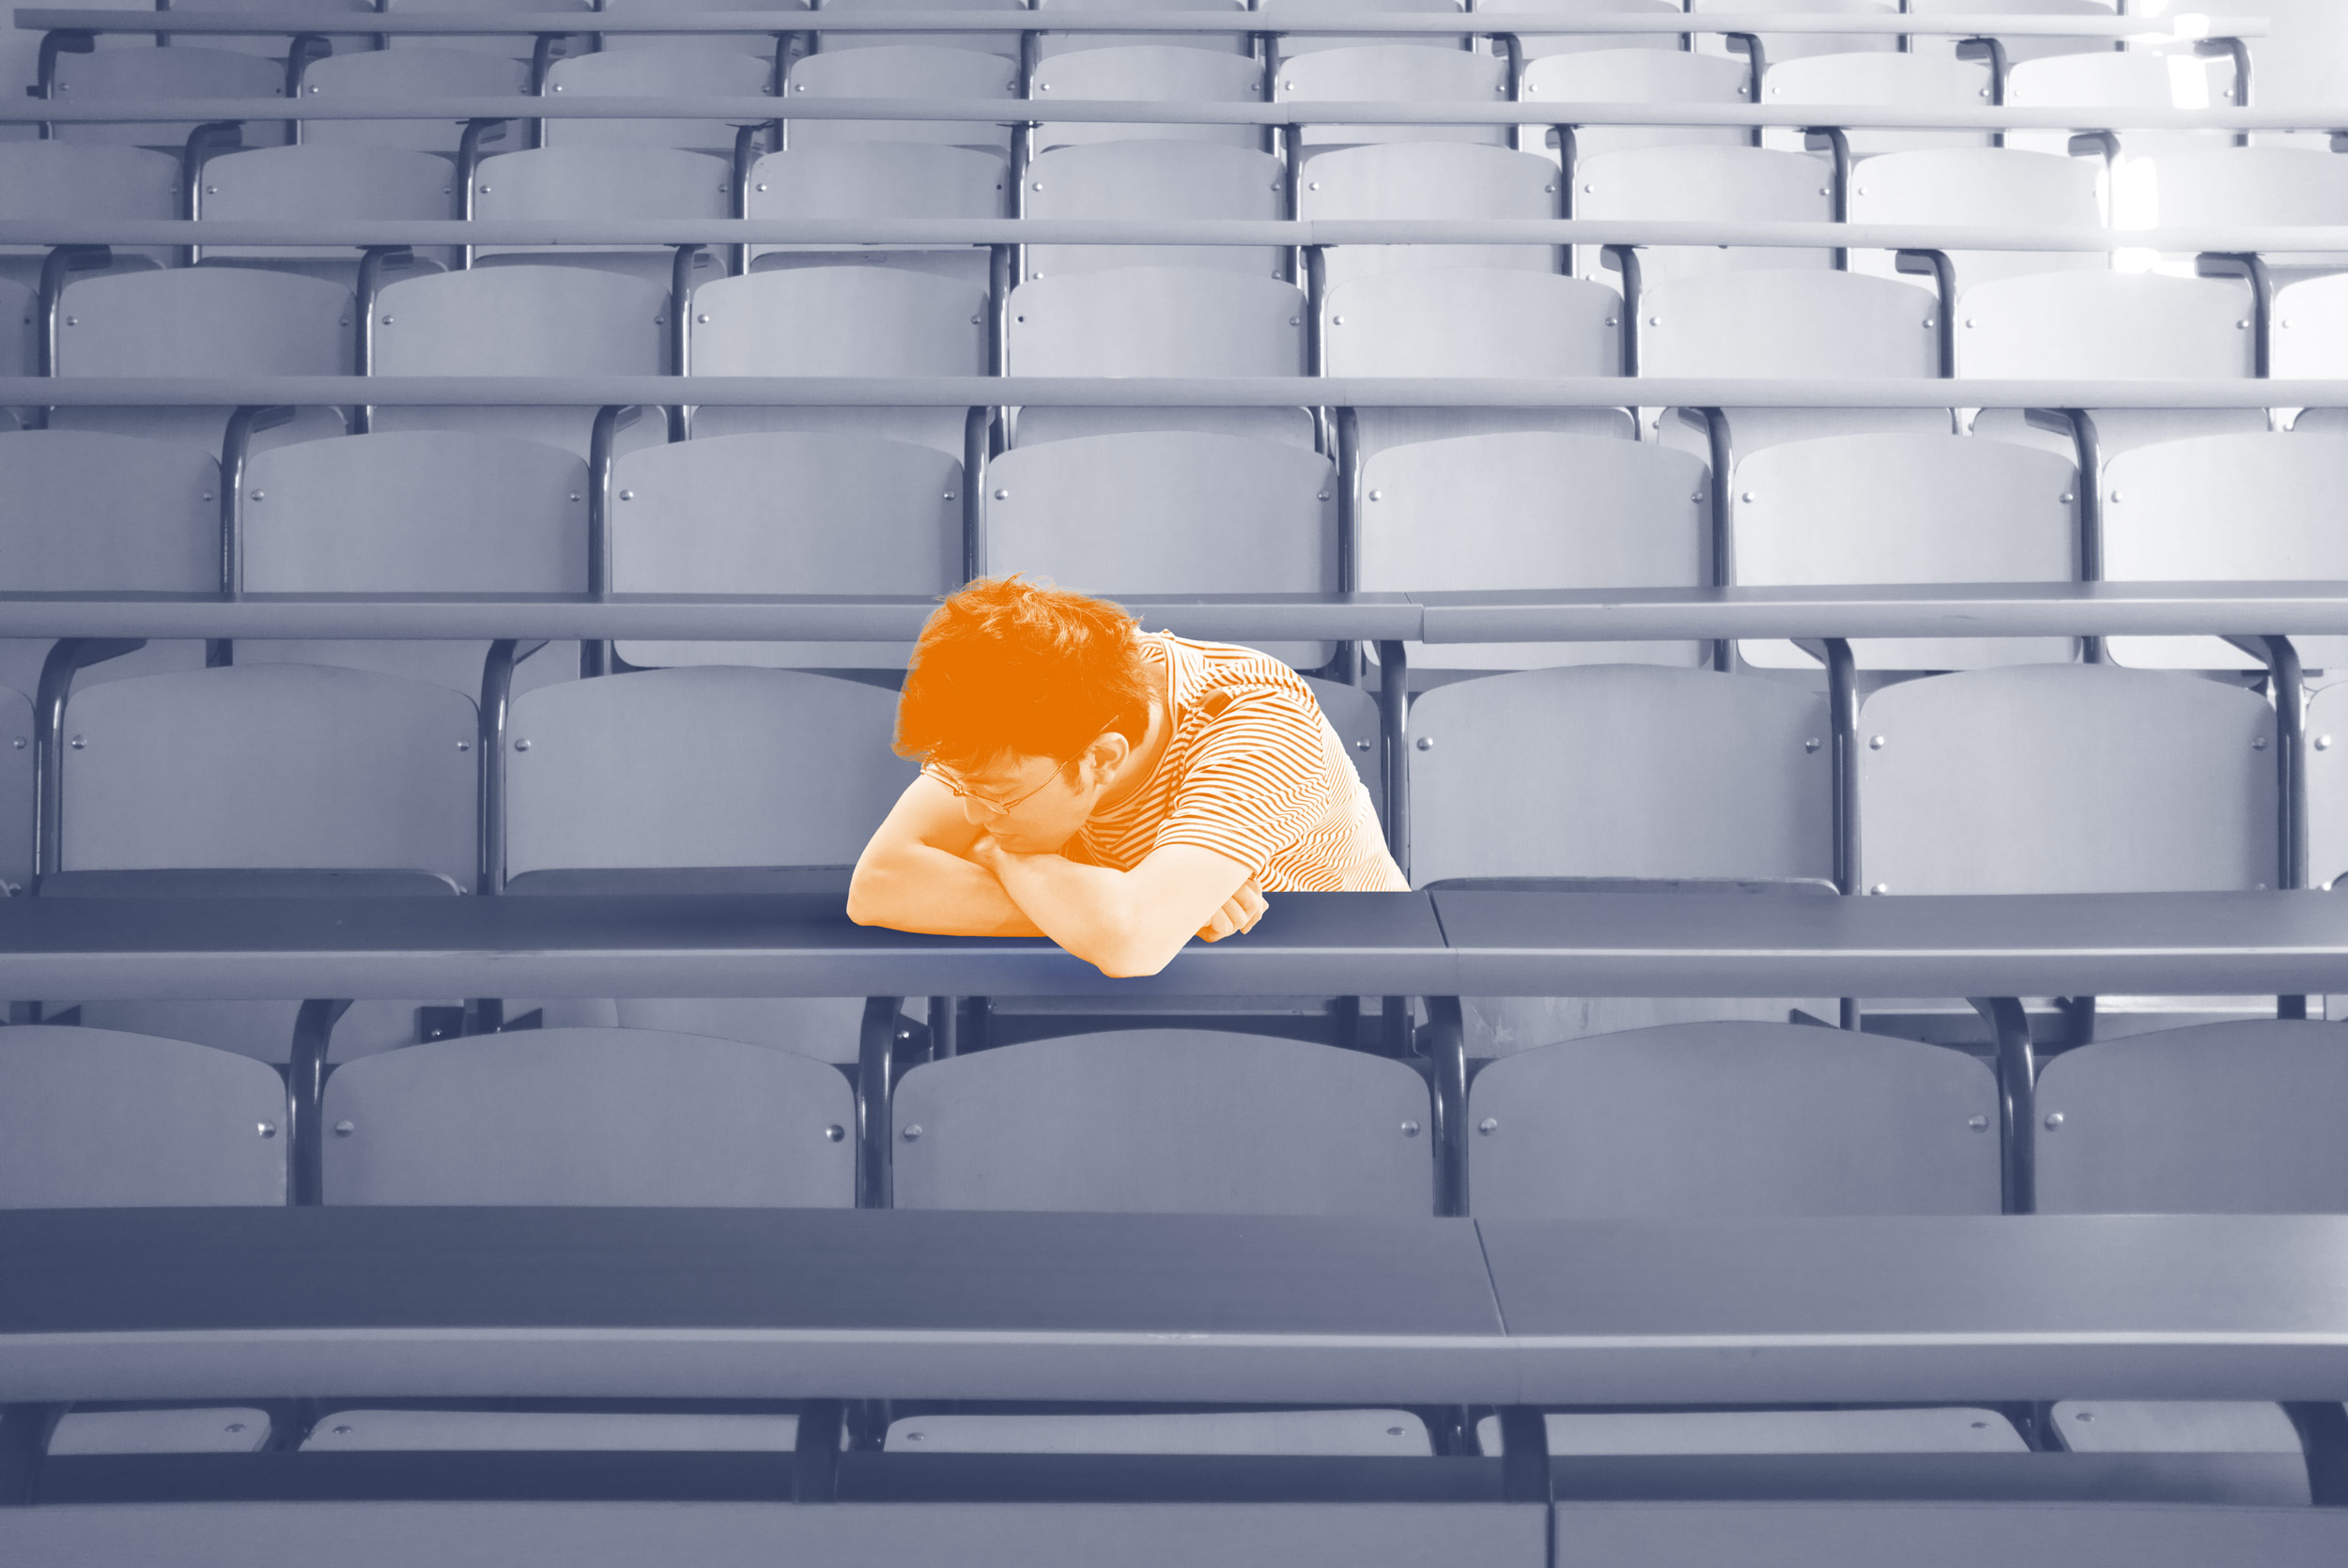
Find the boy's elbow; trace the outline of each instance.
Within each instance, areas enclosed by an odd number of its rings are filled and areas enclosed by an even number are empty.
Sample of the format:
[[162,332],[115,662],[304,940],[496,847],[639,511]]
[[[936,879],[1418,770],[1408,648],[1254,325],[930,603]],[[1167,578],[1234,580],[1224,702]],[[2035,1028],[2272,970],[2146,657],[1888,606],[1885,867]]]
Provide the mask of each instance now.
[[1146,934],[1124,932],[1097,954],[1088,956],[1104,976],[1122,978],[1152,976],[1163,971],[1181,949],[1182,943],[1168,947]]
[[845,914],[852,923],[866,926],[885,924],[886,916],[882,905],[885,895],[886,877],[860,860],[852,874],[847,893]]

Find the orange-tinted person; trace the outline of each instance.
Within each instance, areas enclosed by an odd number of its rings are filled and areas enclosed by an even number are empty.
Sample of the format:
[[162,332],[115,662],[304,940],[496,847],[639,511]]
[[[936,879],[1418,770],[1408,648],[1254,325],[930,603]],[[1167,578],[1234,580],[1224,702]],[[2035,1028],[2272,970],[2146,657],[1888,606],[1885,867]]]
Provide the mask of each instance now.
[[1212,942],[1261,919],[1266,890],[1408,890],[1384,841],[1371,799],[1306,684],[1283,663],[1252,649],[1146,633],[1119,605],[1011,576],[974,582],[946,599],[919,636],[902,690],[894,751],[924,764],[861,853],[850,888],[847,913],[857,923],[946,935],[1046,936],[1111,976],[1157,974],[1194,934]]

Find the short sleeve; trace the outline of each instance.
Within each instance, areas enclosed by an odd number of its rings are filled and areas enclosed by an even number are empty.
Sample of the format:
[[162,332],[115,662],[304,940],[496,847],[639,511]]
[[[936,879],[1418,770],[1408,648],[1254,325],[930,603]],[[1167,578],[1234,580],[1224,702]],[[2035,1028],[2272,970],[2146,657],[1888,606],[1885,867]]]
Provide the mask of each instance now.
[[1220,703],[1193,748],[1168,813],[1156,834],[1153,848],[1181,842],[1211,849],[1248,867],[1255,877],[1264,876],[1274,854],[1300,839],[1327,818],[1337,799],[1323,741],[1327,723],[1308,699],[1272,686],[1212,695],[1209,704]]

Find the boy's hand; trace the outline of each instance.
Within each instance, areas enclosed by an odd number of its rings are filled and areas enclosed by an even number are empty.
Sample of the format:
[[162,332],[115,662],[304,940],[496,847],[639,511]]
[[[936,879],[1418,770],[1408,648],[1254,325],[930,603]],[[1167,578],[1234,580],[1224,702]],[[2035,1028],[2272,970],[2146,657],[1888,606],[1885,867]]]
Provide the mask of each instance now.
[[1197,934],[1201,939],[1212,942],[1235,932],[1242,933],[1251,930],[1260,919],[1267,907],[1267,901],[1251,878],[1218,910],[1208,925],[1199,929]]

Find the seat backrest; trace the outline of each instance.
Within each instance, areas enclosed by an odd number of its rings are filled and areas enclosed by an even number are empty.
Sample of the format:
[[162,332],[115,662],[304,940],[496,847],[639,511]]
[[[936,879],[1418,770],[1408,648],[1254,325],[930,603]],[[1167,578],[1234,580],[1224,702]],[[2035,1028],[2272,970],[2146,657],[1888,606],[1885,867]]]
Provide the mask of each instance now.
[[[1560,212],[1560,170],[1542,157],[1489,145],[1418,140],[1338,148],[1316,154],[1305,162],[1297,197],[1297,217],[1311,220],[1450,219],[1467,220],[1554,219]],[[1511,268],[1547,273],[1557,269],[1557,252],[1553,247],[1474,245],[1346,246],[1324,251],[1324,276],[1331,288],[1373,272],[1444,267]]]
[[[1573,216],[1587,220],[1830,223],[1833,217],[1833,169],[1824,159],[1808,153],[1744,146],[1672,145],[1609,152],[1580,159],[1575,165],[1571,196]],[[1832,253],[1772,248],[1642,246],[1639,254],[1644,276],[1651,284],[1681,274],[1740,269],[1829,268]],[[1577,264],[1583,277],[1600,277],[1603,271],[1598,248],[1584,247]]]
[[2329,887],[2348,868],[2348,769],[2341,765],[2348,758],[2348,687],[2327,685],[2314,692],[2309,700],[2305,723],[2309,741],[2304,756],[2308,795],[2309,877],[2311,886]]
[[[585,11],[596,9],[594,0],[384,0],[386,11],[394,14],[450,12],[479,14]],[[406,37],[392,34],[386,40],[390,48],[423,46],[529,61],[534,47],[534,35],[523,33],[507,35],[427,35]]]
[[1144,267],[1045,278],[1020,284],[1010,296],[1007,349],[1009,374],[1016,376],[1126,377],[1209,377],[1296,376],[1304,374],[1306,304],[1303,289],[1280,280],[1197,268]]
[[350,291],[332,282],[257,269],[210,266],[110,273],[70,281],[62,291],[56,363],[59,375],[120,377],[348,376],[354,368],[353,302]]
[[[526,60],[465,45],[474,40],[451,38],[388,39],[396,48],[339,54],[308,65],[301,85],[304,100],[326,104],[340,100],[523,96],[529,73]],[[465,124],[452,120],[320,120],[304,122],[302,145],[359,145],[454,154],[458,151]]]
[[710,282],[694,290],[692,363],[700,374],[721,376],[814,376],[847,377],[974,376],[986,374],[986,300],[982,291],[954,280],[900,269],[845,266],[769,270]]
[[251,1058],[186,1041],[100,1029],[34,1024],[0,1030],[0,1208],[283,1205],[286,1195],[287,1100],[285,1084],[273,1068]]
[[1620,373],[1620,297],[1601,284],[1552,273],[1466,266],[1375,272],[1329,288],[1325,297],[1324,367],[1330,376],[1541,377],[1614,376]]
[[99,432],[54,429],[0,433],[0,579],[22,592],[151,592],[194,593],[218,592],[222,585],[218,463],[201,447]]
[[[1016,60],[1021,53],[1018,33],[869,34],[828,32],[818,34],[817,48],[826,54],[906,46],[956,48],[968,52],[981,52]],[[911,9],[928,11],[996,11],[1026,8],[1021,0],[827,0],[823,8],[842,12],[878,12]]]
[[2041,1212],[2348,1212],[2348,1145],[2337,1134],[2348,1106],[2348,1059],[2335,1023],[2251,1020],[2161,1030],[2092,1043],[2056,1054],[2040,1071],[2037,1090],[2036,1198]]
[[[777,432],[706,438],[643,449],[621,457],[615,468],[611,545],[612,590],[621,593],[825,593],[944,595],[962,583],[962,465],[931,448],[873,435]],[[704,663],[903,668],[912,644],[776,642],[712,644],[624,642],[621,657],[639,666]]]
[[[2013,148],[1933,146],[1865,158],[1853,171],[1849,199],[1850,221],[1860,223],[2009,226],[2099,231],[2104,225],[2104,161]],[[1991,279],[2041,271],[2109,269],[2105,253],[1953,251],[1949,254],[1960,290]],[[1892,252],[1860,251],[1852,253],[1852,269],[1885,276],[1897,275]]]
[[1427,1083],[1402,1063],[1313,1043],[1197,1029],[1167,1028],[1069,1037],[1027,1042],[918,1066],[897,1085],[892,1109],[893,1202],[897,1207],[1411,1216],[1433,1212],[1434,1142]]
[[[1689,9],[1694,12],[1733,12],[1742,16],[1776,14],[1807,16],[1832,15],[1889,17],[1900,9],[1893,0],[1692,0]],[[1899,42],[1894,36],[1880,34],[1814,34],[1761,33],[1766,57],[1772,61],[1856,51],[1893,51]]]
[[[780,13],[780,21],[804,20],[805,0],[598,0],[597,8],[604,15],[626,17],[633,20],[712,11]],[[745,54],[758,54],[771,64],[775,44],[774,37],[729,35],[714,38],[708,34],[606,33],[599,35],[602,54],[644,50],[664,50],[688,44],[705,48],[717,43]]]
[[[1886,52],[1880,48],[1800,55],[1770,64],[1763,85],[1762,103],[1771,108],[1808,104],[1976,110],[1990,107],[1991,80],[1988,63],[1923,54]],[[1854,128],[1847,138],[1858,157],[1922,147],[1990,147],[1990,131],[1939,130],[1909,131]]]
[[[1677,51],[1670,34],[1638,38],[1583,38],[1577,42],[1609,44],[1604,50],[1554,52],[1527,63],[1519,88],[1523,101],[1547,103],[1630,103],[1678,102],[1741,105],[1750,101],[1750,69],[1744,60]],[[1585,126],[1573,128],[1577,161],[1615,152],[1674,145],[1748,146],[1750,133],[1738,127]],[[1554,49],[1564,38],[1544,39],[1541,46]],[[1528,36],[1523,41],[1530,50],[1536,41]],[[1671,39],[1671,49],[1657,46]]]
[[362,1058],[336,1068],[324,1088],[321,1193],[328,1204],[848,1207],[855,1203],[855,1106],[848,1081],[834,1066],[796,1053],[746,1042],[640,1029],[551,1028],[431,1042]]
[[[1074,438],[1017,448],[992,460],[985,474],[982,576],[1031,571],[1112,597],[1121,593],[1333,592],[1338,583],[1337,511],[1334,469],[1326,457],[1279,442],[1192,431],[1145,431]],[[1261,650],[1300,668],[1318,668],[1333,655],[1326,643],[1269,642]]]
[[2334,225],[2348,221],[2348,175],[2336,166],[2332,154],[2304,147],[2259,146],[2174,151],[2130,161],[2118,177],[2132,198],[2115,217],[2116,227],[2220,228],[2231,226]]
[[257,592],[580,593],[588,583],[588,469],[578,457],[558,448],[464,432],[394,432],[300,443],[257,453],[248,465],[244,517],[244,587]]
[[[1694,588],[1707,583],[1709,513],[1706,465],[1691,455],[1645,443],[1574,434],[1522,432],[1460,437],[1386,447],[1364,464],[1356,509],[1355,581],[1360,591],[1418,592],[1489,589]],[[1621,662],[1696,663],[1699,646],[1690,643],[1537,642],[1489,644],[1419,643],[1409,650],[1413,667],[1493,669]]]
[[[1024,215],[1034,220],[1153,221],[1196,220],[1275,221],[1287,218],[1287,177],[1281,160],[1251,148],[1186,140],[1147,139],[1070,145],[1038,155],[1025,171]],[[1272,279],[1282,276],[1284,254],[1274,247],[1147,245],[1031,245],[1023,251],[1027,280],[1140,265],[1219,268]]]
[[802,146],[761,157],[752,167],[747,214],[753,219],[852,219],[947,218],[999,219],[1008,215],[1009,178],[1003,159],[992,153],[932,143],[873,141]]
[[[447,220],[459,216],[460,201],[447,160],[408,148],[328,145],[265,148],[229,153],[208,160],[202,170],[201,212],[206,220],[254,221],[363,218]],[[222,254],[220,247],[206,247],[207,254]]]
[[[1525,34],[1521,42],[1528,61],[1564,54],[1628,52],[1633,50],[1676,54],[1682,52],[1678,34]],[[1677,0],[1485,0],[1474,8],[1499,13],[1580,17],[1614,13],[1645,18],[1681,12],[1685,7]]]
[[[727,218],[734,216],[730,161],[710,153],[666,146],[576,141],[484,159],[474,173],[473,217],[485,222],[548,219]],[[580,120],[570,124],[626,124],[638,122]]]
[[851,866],[918,768],[891,752],[897,701],[892,691],[855,681],[791,670],[704,666],[635,672],[539,687],[514,699],[508,725],[506,869],[510,877],[543,869]]
[[[1016,64],[979,45],[958,48],[914,41],[920,35],[834,34],[819,53],[801,57],[790,67],[785,98],[904,98],[962,100],[1015,98],[1018,86]],[[786,146],[855,140],[925,141],[1008,151],[1011,137],[1007,126],[992,122],[799,119],[786,121]],[[994,35],[1016,48],[1016,34]]]
[[475,712],[471,699],[444,687],[341,668],[290,664],[259,664],[149,675],[96,684],[75,695],[67,711],[62,792],[63,870],[259,868],[418,869],[471,885],[477,865]]
[[1637,325],[1640,372],[1650,377],[1871,378],[1934,378],[1939,371],[1939,301],[1931,292],[1906,282],[1846,272],[1784,269],[1673,277],[1650,288],[1641,298]]
[[409,277],[381,289],[370,325],[373,373],[389,376],[640,376],[666,373],[668,291],[643,280],[586,268],[547,265],[513,265]]
[[[1300,54],[1286,49],[1272,80],[1274,102],[1352,101],[1491,104],[1506,101],[1508,91],[1506,59],[1445,46],[1450,40],[1421,37],[1410,40],[1346,43],[1333,37],[1312,40],[1326,46]],[[1426,141],[1460,141],[1506,146],[1506,127],[1484,125],[1306,124],[1299,131],[1302,145]]]
[[[2066,53],[2018,59],[2008,69],[2004,100],[2006,106],[2029,109],[2083,106],[2096,109],[2167,108],[2196,110],[2229,106],[2235,88],[2217,85],[2217,62],[2181,54],[2113,50],[2102,39],[2080,39]],[[2231,131],[2148,131],[2124,129],[2117,133],[2120,146],[2127,157],[2231,146]],[[2065,151],[2069,133],[2059,131],[2010,131],[2007,144],[2055,152]]]
[[1779,681],[1627,663],[1535,669],[1443,684],[1417,698],[1408,717],[1411,801],[1411,875],[1414,887],[1450,878],[1501,876],[1824,878],[1832,876],[1832,777],[1828,715],[1822,697]]
[[[70,104],[193,99],[283,100],[286,75],[283,62],[181,37],[171,49],[101,46],[90,54],[57,54],[52,96],[55,101]],[[182,146],[194,128],[193,122],[67,123],[54,127],[59,140],[135,145],[165,150]],[[246,145],[272,145],[284,139],[283,121],[255,120],[244,124]]]
[[[27,694],[0,685],[0,896],[13,896],[24,890],[31,870],[35,809],[34,704]],[[1373,799],[1383,793],[1373,788]]]
[[1544,1045],[1486,1063],[1472,1081],[1467,1115],[1471,1212],[1483,1219],[1652,1219],[1801,1214],[1996,1214],[2001,1206],[1999,1084],[1986,1064],[1962,1051],[1881,1036],[1799,1024],[1722,1021],[1663,1025]]
[[2172,277],[2159,274],[2078,270],[2006,278],[1975,285],[1963,295],[1957,307],[1956,368],[1959,377],[1993,378],[2230,378],[2249,377],[2253,364],[2252,306],[2244,284],[2230,280]]
[[[2337,525],[2337,499],[2348,475],[2348,434],[2232,433],[2155,443],[2123,452],[2104,465],[2103,576],[2111,581],[2303,581],[2348,578],[2348,546]],[[2243,664],[2248,656],[2215,638],[2111,638],[2108,650],[2120,663],[2189,669],[2222,669]],[[2306,667],[2329,669],[2348,663],[2348,638],[2294,638]]]
[[[1102,100],[1258,102],[1263,100],[1263,68],[1245,54],[1246,35],[1234,35],[1237,52],[1211,36],[1185,36],[1182,41],[1144,42],[1148,35],[1044,34],[1029,93],[1035,101]],[[1035,131],[1035,150],[1092,142],[1163,139],[1210,142],[1251,149],[1262,148],[1262,130],[1250,126],[1043,122]],[[1198,0],[1195,8],[1226,10],[1227,5]]]
[[[748,46],[765,39],[706,36],[694,40],[579,54],[552,62],[547,73],[545,90],[548,95],[644,96],[672,98],[751,98],[771,95],[774,89],[772,54],[762,57]],[[624,146],[694,148],[732,154],[737,125],[753,121],[617,119],[550,119],[546,122],[547,146]]]
[[[1464,0],[1260,0],[1256,8],[1275,26],[1285,19],[1331,20],[1361,14],[1450,14],[1469,8]],[[1280,63],[1313,53],[1397,44],[1396,35],[1297,35],[1279,36],[1275,42]],[[1429,48],[1458,50],[1465,45],[1462,37],[1415,35],[1402,42]],[[1337,93],[1323,96],[1369,98],[1380,95]]]
[[[1852,584],[2071,582],[2078,577],[2078,476],[2076,465],[2052,452],[1972,437],[1885,431],[1828,436],[1769,446],[1739,462],[1730,486],[1729,581],[1739,586]],[[1862,668],[1949,670],[1981,664],[2065,661],[2076,652],[2072,638],[1858,638],[1851,649]],[[1784,668],[1816,668],[1788,644],[1746,642],[1747,659]]]
[[1859,716],[1863,879],[1875,892],[1934,894],[2226,890],[2275,885],[2278,861],[2274,713],[2261,698],[2238,685],[2107,666],[2035,665],[1969,671],[1892,684],[1869,697]]
[[[49,140],[0,142],[0,209],[15,220],[172,220],[180,216],[178,160],[147,147]],[[0,246],[0,255],[40,255],[43,246]]]

